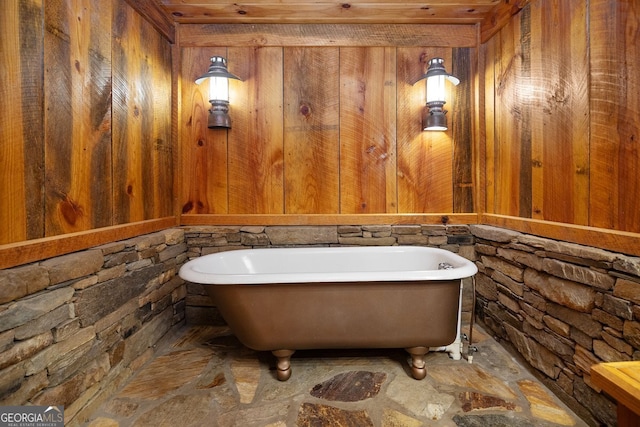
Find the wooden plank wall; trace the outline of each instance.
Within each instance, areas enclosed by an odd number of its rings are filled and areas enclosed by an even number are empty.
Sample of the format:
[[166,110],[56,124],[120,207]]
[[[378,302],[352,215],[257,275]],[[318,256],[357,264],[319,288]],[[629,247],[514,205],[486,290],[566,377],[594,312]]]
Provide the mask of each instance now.
[[43,70],[41,58],[43,54],[43,29],[41,24],[44,12],[41,0],[0,2],[0,26],[2,33],[0,41],[0,123],[0,244],[10,242],[42,237],[44,232],[44,220],[43,187],[44,177],[42,160],[44,156],[43,107]]
[[[482,174],[485,180],[485,204],[481,210],[488,214],[480,221],[513,226],[515,222],[499,220],[501,216],[600,228],[623,232],[640,233],[640,152],[637,147],[640,134],[640,47],[638,40],[640,9],[635,1],[603,0],[539,0],[531,2],[489,41],[481,46],[482,84],[481,92],[484,105],[484,145],[481,150],[485,155]],[[544,225],[537,224],[538,233],[544,230]]]
[[[294,214],[336,214],[339,210],[339,135],[339,106],[340,80],[337,74],[326,73],[324,69],[337,69],[339,65],[339,49],[335,47],[292,47],[285,58],[284,70],[295,70],[285,74],[284,97],[284,170],[298,170],[296,175],[285,174],[284,191],[290,196],[285,199],[284,211]],[[314,85],[308,83],[322,81],[323,85]]]
[[171,47],[148,22],[121,0],[118,7],[114,9],[113,44],[113,74],[111,91],[113,100],[112,146],[113,154],[113,224],[123,224],[155,218],[173,216],[173,203],[174,159],[171,132],[171,72],[172,66]]
[[[81,249],[88,241],[92,244],[137,234],[133,223],[160,220],[155,227],[145,223],[139,230],[162,228],[175,223],[173,182],[174,154],[171,132],[171,45],[123,0],[109,2],[58,0],[21,0],[0,2],[0,69],[0,100],[3,106],[0,115],[0,253],[20,254],[19,243],[47,239],[41,256],[51,253],[51,238],[83,233],[74,243],[66,239],[61,252]],[[15,254],[15,264],[39,257],[31,244],[27,259]],[[87,234],[98,229],[111,231],[96,240]]]
[[592,184],[589,193],[590,224],[599,227],[640,232],[640,35],[640,4],[636,1],[591,0],[589,25],[591,29],[590,45],[591,49],[591,96],[590,103],[591,121],[590,162],[589,167]]
[[43,132],[45,143],[44,158],[40,157],[38,161],[44,160],[45,190],[44,236],[52,236],[111,225],[112,192],[111,123],[111,4],[86,1],[75,8],[65,0],[49,0],[44,3],[45,13],[44,55],[45,73],[44,98],[44,127]]
[[[288,215],[345,215],[439,213],[470,213],[474,211],[473,153],[473,82],[475,70],[477,32],[469,26],[371,25],[265,25],[256,26],[228,25],[216,26],[180,25],[177,33],[181,48],[181,101],[179,117],[183,176],[181,198],[183,220],[191,215],[219,215],[276,215],[285,223]],[[421,130],[421,117],[424,104],[424,81],[412,85],[426,70],[427,61],[434,56],[442,56],[448,69],[455,71],[463,82],[458,88],[450,88],[449,132],[425,132]],[[230,100],[231,130],[206,129],[208,103],[205,89],[193,83],[206,69],[209,55],[226,55],[230,71],[243,78],[243,82],[232,81]],[[186,222],[199,222],[194,217]]]

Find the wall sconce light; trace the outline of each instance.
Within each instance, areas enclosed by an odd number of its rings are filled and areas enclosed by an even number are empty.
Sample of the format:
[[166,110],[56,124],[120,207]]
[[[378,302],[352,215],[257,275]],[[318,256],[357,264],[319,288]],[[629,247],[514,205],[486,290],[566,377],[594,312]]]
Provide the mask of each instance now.
[[243,80],[229,72],[227,69],[226,59],[220,56],[215,56],[210,59],[211,63],[206,73],[198,78],[194,83],[199,84],[208,79],[209,81],[209,101],[212,107],[209,111],[208,128],[212,129],[217,128],[231,128],[231,120],[228,114],[229,110],[229,79]]
[[447,111],[442,108],[446,102],[445,95],[445,79],[456,85],[460,84],[460,80],[446,71],[444,67],[444,60],[441,58],[433,58],[429,60],[427,72],[418,81],[426,78],[426,107],[424,110],[422,122],[423,130],[436,131],[445,131],[448,129],[446,115]]

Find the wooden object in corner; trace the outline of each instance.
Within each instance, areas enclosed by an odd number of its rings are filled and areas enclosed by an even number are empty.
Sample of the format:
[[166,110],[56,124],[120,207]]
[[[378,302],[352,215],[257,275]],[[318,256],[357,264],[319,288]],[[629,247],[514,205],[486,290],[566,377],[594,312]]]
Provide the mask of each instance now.
[[591,375],[593,384],[599,387],[606,393],[617,401],[617,425],[620,427],[636,427],[640,426],[640,361],[632,361],[628,362],[622,362],[600,363],[591,367]]

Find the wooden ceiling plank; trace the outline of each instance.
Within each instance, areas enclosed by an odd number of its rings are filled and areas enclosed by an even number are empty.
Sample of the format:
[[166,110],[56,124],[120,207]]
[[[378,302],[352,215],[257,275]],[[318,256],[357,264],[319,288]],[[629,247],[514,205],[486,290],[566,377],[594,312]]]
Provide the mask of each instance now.
[[480,23],[495,5],[489,4],[480,4],[471,7],[467,5],[438,5],[419,3],[382,3],[334,2],[300,3],[293,4],[274,2],[254,2],[246,3],[219,3],[203,5],[169,5],[163,6],[176,22],[187,24],[208,23],[400,23],[458,24]]

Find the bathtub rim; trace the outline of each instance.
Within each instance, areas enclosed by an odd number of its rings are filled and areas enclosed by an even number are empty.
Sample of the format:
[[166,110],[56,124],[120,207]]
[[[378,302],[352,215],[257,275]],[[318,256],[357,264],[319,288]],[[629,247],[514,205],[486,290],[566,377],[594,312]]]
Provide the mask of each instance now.
[[[179,271],[180,277],[187,281],[207,285],[251,285],[277,283],[282,284],[291,284],[329,282],[355,283],[365,281],[403,281],[460,280],[475,275],[478,270],[475,263],[455,253],[442,248],[430,247],[397,245],[395,246],[345,246],[323,247],[276,247],[229,250],[201,256],[193,259],[184,264]],[[295,254],[299,255],[301,251],[311,254],[318,254],[331,252],[333,256],[355,252],[364,254],[373,253],[422,252],[425,256],[439,256],[438,262],[449,262],[455,268],[447,269],[441,269],[390,271],[377,271],[355,270],[336,272],[289,272],[267,273],[217,273],[207,272],[201,267],[217,259],[228,257],[254,256],[264,251],[276,251],[282,257]]]

